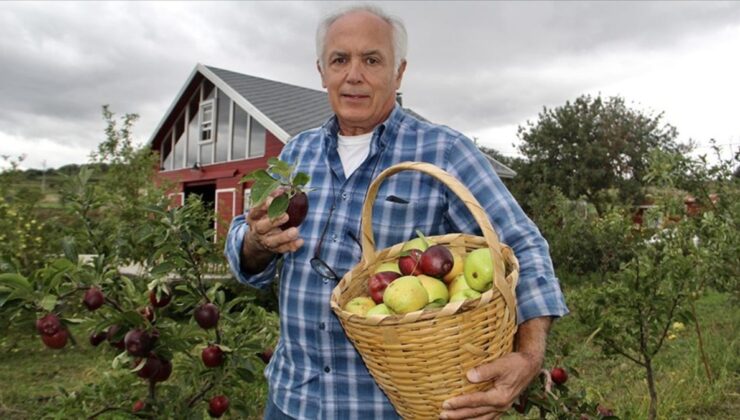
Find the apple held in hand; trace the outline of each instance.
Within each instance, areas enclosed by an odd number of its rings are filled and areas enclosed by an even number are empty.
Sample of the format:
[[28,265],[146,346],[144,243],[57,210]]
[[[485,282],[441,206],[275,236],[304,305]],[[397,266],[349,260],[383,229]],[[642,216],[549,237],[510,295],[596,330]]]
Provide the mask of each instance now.
[[285,212],[289,215],[289,220],[280,226],[281,230],[286,230],[290,228],[299,226],[304,220],[307,214],[309,208],[309,204],[307,196],[303,191],[297,191],[289,200],[287,208]]
[[400,277],[402,274],[391,271],[386,271],[384,272],[380,272],[373,275],[368,279],[368,290],[372,299],[375,303],[382,303],[383,299],[383,295],[386,288],[392,281]]
[[376,305],[374,301],[370,298],[366,296],[360,296],[352,299],[346,303],[343,309],[348,312],[359,315],[365,316],[370,309]]
[[484,292],[492,287],[493,277],[493,262],[489,248],[482,248],[471,251],[467,256],[464,263],[464,273],[467,284],[473,289],[479,292]]
[[403,314],[419,310],[423,308],[429,303],[429,295],[419,278],[415,276],[403,276],[393,281],[386,289],[383,298],[383,302],[393,311],[397,313]]

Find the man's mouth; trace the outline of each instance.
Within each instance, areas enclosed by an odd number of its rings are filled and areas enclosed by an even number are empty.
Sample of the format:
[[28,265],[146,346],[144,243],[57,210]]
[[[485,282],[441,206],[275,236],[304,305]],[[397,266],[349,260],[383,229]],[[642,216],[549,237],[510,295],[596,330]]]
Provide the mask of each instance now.
[[343,93],[342,96],[351,99],[363,99],[369,97],[369,95],[357,94],[355,94]]

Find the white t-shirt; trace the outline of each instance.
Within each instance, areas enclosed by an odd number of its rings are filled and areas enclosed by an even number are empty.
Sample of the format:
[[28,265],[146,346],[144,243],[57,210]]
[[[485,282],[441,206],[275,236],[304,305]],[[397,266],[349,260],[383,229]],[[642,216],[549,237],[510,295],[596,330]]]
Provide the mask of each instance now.
[[338,135],[338,151],[343,167],[346,179],[352,174],[366,158],[369,152],[370,143],[372,138],[373,132],[368,133],[356,136],[348,136]]

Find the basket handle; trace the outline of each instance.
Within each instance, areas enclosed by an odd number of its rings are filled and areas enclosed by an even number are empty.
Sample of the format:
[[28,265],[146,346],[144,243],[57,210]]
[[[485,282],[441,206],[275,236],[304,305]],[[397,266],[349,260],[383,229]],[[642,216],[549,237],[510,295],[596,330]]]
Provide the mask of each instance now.
[[498,236],[493,228],[487,215],[477,200],[467,188],[457,179],[435,165],[423,162],[401,162],[386,169],[375,178],[369,187],[362,210],[361,219],[362,264],[366,267],[371,262],[376,259],[376,253],[372,227],[372,211],[380,186],[385,179],[401,171],[410,170],[421,172],[431,176],[443,183],[462,200],[471,213],[481,229],[484,238],[492,255],[493,261],[497,261],[501,264],[494,264],[493,284],[502,295],[508,309],[514,313],[516,307],[514,296],[515,283],[507,284],[505,274],[504,259],[500,250],[501,246]]

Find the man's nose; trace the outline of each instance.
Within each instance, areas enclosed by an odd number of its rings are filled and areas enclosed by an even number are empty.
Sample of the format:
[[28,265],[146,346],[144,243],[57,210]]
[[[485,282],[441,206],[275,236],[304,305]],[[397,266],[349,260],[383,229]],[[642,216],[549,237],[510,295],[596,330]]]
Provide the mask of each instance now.
[[363,80],[362,69],[362,65],[361,60],[351,60],[348,70],[347,79],[346,79],[348,83],[358,83]]

